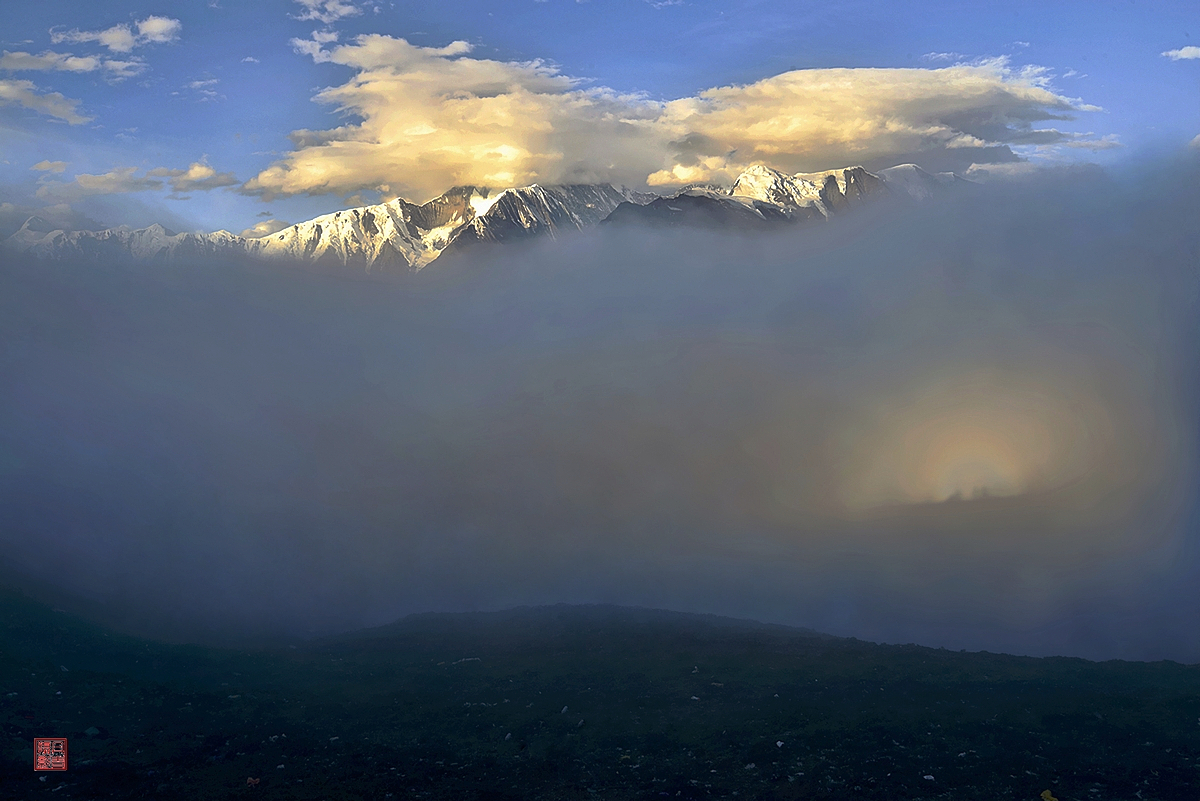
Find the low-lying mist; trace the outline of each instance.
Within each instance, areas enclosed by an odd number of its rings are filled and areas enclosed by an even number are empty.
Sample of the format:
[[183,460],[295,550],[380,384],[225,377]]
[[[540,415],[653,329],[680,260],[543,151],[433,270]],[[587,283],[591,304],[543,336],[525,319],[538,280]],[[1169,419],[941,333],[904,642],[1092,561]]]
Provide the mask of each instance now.
[[413,278],[238,264],[104,265],[20,262],[5,254],[0,272],[0,560],[10,580],[132,629],[175,639],[306,635],[377,625],[414,611],[495,609],[525,604],[605,602],[742,616],[875,640],[1040,654],[1200,660],[1200,551],[1197,547],[1197,308],[1200,267],[1200,170],[1193,163],[1142,165],[1119,176],[1069,171],[1006,186],[975,187],[923,205],[879,204],[833,222],[770,235],[610,228],[439,260]]

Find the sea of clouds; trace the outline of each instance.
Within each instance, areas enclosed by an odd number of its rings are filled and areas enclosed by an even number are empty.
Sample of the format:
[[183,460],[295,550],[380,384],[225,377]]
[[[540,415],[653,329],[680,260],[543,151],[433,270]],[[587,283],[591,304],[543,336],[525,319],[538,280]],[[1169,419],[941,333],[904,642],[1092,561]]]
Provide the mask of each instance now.
[[762,236],[688,230],[600,229],[524,245],[478,249],[409,277],[230,263],[154,266],[0,262],[0,561],[8,581],[135,631],[183,639],[315,634],[383,623],[413,611],[495,609],[524,604],[606,602],[745,616],[875,640],[1040,654],[1200,660],[1197,527],[1197,350],[1200,184],[1194,162],[1157,163],[1114,174],[1079,169],[971,189],[925,205],[878,205],[833,222]]

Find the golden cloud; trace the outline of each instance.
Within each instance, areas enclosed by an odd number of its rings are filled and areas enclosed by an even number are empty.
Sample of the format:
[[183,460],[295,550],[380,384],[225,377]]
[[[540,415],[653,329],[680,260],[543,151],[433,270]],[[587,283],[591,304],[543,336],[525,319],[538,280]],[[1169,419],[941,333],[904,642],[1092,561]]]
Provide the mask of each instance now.
[[342,45],[319,33],[292,46],[317,61],[343,65],[355,71],[346,83],[320,91],[314,99],[355,120],[334,129],[294,131],[295,150],[259,173],[243,189],[263,196],[332,193],[347,195],[366,189],[423,200],[453,185],[513,186],[534,183],[611,182],[637,186],[677,185],[695,181],[729,181],[746,166],[760,161],[792,172],[824,169],[925,151],[1076,141],[1075,135],[1034,127],[1039,121],[1064,119],[1093,108],[1053,92],[1043,69],[1014,69],[1003,59],[936,69],[832,69],[791,71],[750,84],[712,88],[694,96],[663,102],[602,87],[587,86],[543,62],[506,62],[472,57],[470,44],[456,41],[442,48],[420,47],[390,36],[366,35]]

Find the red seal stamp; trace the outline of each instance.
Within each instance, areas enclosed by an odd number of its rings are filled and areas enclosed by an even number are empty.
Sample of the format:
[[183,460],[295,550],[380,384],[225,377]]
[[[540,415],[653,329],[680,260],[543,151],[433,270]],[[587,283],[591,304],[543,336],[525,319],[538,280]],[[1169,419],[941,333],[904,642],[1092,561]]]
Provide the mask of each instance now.
[[67,738],[34,738],[34,754],[35,760],[34,769],[38,771],[67,771]]

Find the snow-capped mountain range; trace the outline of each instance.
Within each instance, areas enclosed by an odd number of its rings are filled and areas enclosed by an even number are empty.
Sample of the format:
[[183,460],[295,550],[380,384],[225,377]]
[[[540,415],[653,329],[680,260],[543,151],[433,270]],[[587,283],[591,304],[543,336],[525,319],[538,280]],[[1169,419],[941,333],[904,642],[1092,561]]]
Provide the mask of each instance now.
[[910,163],[871,173],[859,166],[820,173],[788,175],[762,165],[747,168],[729,188],[692,185],[666,197],[605,185],[532,186],[499,190],[459,186],[421,205],[402,199],[327,214],[263,237],[247,238],[224,231],[209,233],[174,233],[157,224],[138,230],[126,226],[98,231],[64,231],[35,216],[1,244],[8,249],[46,259],[129,259],[168,262],[200,256],[233,257],[299,261],[374,269],[421,269],[443,254],[483,243],[500,243],[588,228],[604,221],[757,227],[832,217],[880,195],[895,194],[919,200],[928,199],[948,184],[963,180],[950,173],[931,174]]

